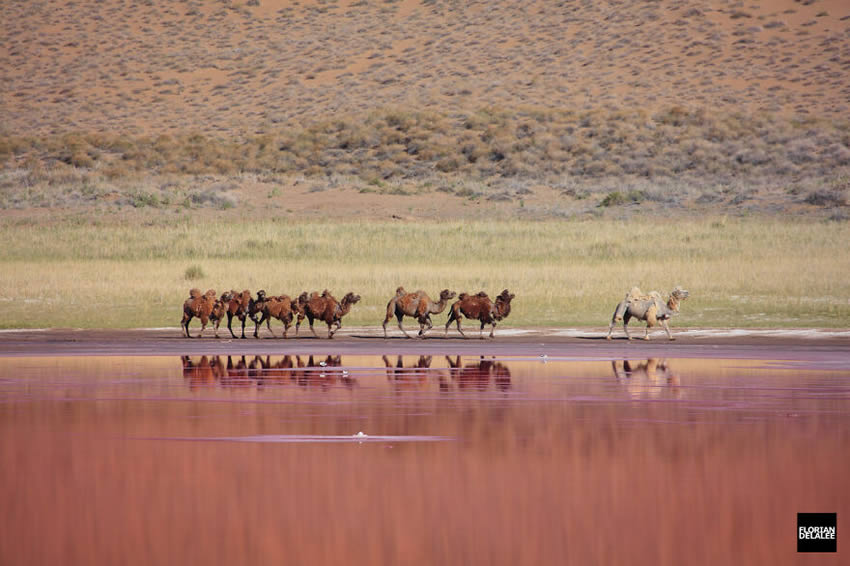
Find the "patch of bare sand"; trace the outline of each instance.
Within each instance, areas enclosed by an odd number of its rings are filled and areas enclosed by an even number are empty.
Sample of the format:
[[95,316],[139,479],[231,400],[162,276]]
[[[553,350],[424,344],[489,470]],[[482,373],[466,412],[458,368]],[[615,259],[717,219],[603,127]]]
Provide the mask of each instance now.
[[847,115],[850,87],[847,58],[850,53],[850,6],[839,0],[805,3],[783,0],[746,4],[731,1],[658,3],[636,1],[556,4],[540,1],[505,3],[473,1],[460,4],[411,1],[382,3],[263,0],[256,6],[233,2],[132,3],[109,1],[18,2],[4,7],[4,24],[0,30],[0,62],[4,70],[0,118],[6,131],[36,133],[87,131],[150,133],[197,131],[219,136],[239,136],[343,113],[356,115],[377,107],[405,106],[457,114],[487,106],[592,109],[606,106],[653,109],[682,105],[722,111],[773,112],[841,118]]

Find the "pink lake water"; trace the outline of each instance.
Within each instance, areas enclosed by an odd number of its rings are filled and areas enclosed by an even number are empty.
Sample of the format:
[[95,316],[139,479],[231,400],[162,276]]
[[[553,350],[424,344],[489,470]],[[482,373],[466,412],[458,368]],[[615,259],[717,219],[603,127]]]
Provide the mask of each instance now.
[[818,564],[842,564],[843,523],[850,514],[850,372],[844,367],[790,361],[703,359],[578,360],[532,357],[306,355],[294,356],[0,357],[0,564],[592,564],[795,564],[816,557],[796,554],[796,513],[838,512],[839,554],[816,556]]

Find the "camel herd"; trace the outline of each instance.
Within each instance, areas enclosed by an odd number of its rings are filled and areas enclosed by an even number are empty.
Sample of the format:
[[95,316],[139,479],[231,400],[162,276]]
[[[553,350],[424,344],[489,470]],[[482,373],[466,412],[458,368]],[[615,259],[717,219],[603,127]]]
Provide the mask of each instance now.
[[[217,339],[220,324],[226,316],[228,329],[233,339],[237,337],[232,328],[233,317],[241,321],[241,338],[245,338],[245,326],[248,319],[255,323],[253,336],[259,339],[259,330],[264,321],[271,334],[271,318],[279,320],[284,324],[283,338],[285,339],[294,320],[296,337],[301,323],[307,317],[313,335],[317,337],[313,321],[318,320],[327,323],[329,339],[341,328],[341,320],[361,298],[351,291],[338,301],[327,289],[322,292],[303,293],[294,299],[286,295],[271,296],[261,289],[254,298],[249,290],[225,292],[219,296],[212,288],[205,293],[195,287],[184,302],[181,326],[189,338],[189,324],[194,317],[201,320],[200,338],[207,325],[212,323]],[[485,326],[491,325],[489,337],[493,339],[496,324],[511,313],[511,302],[515,295],[505,289],[493,300],[483,291],[476,294],[456,293],[447,289],[440,291],[439,300],[434,302],[425,291],[408,292],[399,286],[387,305],[383,328],[385,339],[387,335],[386,325],[395,316],[399,329],[410,339],[402,324],[404,317],[413,317],[420,325],[418,337],[423,337],[433,326],[430,315],[443,313],[451,299],[458,297],[451,305],[445,328],[445,334],[454,321],[460,334],[466,337],[461,327],[461,318],[480,321],[480,338]],[[680,303],[689,296],[688,291],[676,286],[665,304],[659,292],[644,294],[635,286],[616,307],[606,338],[610,340],[616,322],[623,321],[625,335],[629,341],[628,322],[633,318],[647,322],[644,339],[649,340],[648,330],[660,322],[670,340],[674,339],[666,322],[679,311]]]

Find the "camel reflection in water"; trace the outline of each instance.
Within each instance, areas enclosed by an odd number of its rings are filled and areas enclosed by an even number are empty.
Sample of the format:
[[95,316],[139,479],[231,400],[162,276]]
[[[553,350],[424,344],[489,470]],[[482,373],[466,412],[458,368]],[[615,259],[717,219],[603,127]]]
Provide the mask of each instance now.
[[459,390],[469,390],[486,391],[490,386],[491,380],[494,384],[496,389],[500,391],[508,391],[511,387],[511,373],[507,366],[493,359],[485,359],[483,355],[476,363],[462,365],[461,356],[456,356],[455,361],[447,356],[446,358],[449,364],[452,378],[457,384]]
[[[352,388],[357,384],[357,380],[343,365],[341,355],[313,356],[287,355],[273,358],[269,356],[202,356],[196,360],[189,356],[181,356],[183,378],[191,390],[218,386],[227,389],[242,389],[256,387],[258,391],[273,386],[295,385],[305,388],[315,388],[325,391],[337,386]],[[502,392],[511,390],[511,372],[506,365],[493,359],[486,359],[482,356],[475,361],[465,363],[461,356],[445,357],[448,367],[431,368],[433,357],[425,355],[416,356],[405,364],[405,356],[397,355],[394,360],[385,355],[381,358],[389,382],[396,393],[411,392],[426,392],[435,384],[440,392],[465,391],[485,392],[491,389]],[[362,367],[357,373],[363,374]]]
[[681,393],[679,376],[674,373],[666,359],[650,358],[644,361],[638,362],[627,360],[615,360],[611,362],[614,375],[618,382],[623,385],[632,398],[656,398],[669,394],[679,398]]
[[432,356],[419,356],[416,362],[412,365],[405,366],[403,356],[399,354],[394,365],[386,354],[382,358],[386,369],[387,375],[387,379],[392,385],[396,393],[408,391],[421,391],[428,388],[429,381],[428,376],[440,373],[437,370],[431,371]]
[[351,388],[356,384],[356,380],[350,376],[348,371],[341,368],[341,356],[327,356],[320,359],[312,355],[303,357],[287,355],[273,361],[271,356],[253,356],[250,360],[245,356],[231,356],[203,356],[196,362],[189,356],[181,356],[183,376],[191,389],[218,385],[223,388],[237,388],[256,387],[261,390],[268,386],[280,386],[288,384],[295,384],[304,387],[316,387],[326,390],[338,384]]
[[392,384],[397,393],[408,391],[426,391],[432,382],[437,381],[440,392],[461,391],[487,391],[493,383],[498,391],[508,391],[511,386],[511,373],[507,366],[492,359],[486,359],[482,356],[476,362],[464,364],[461,356],[451,357],[445,356],[449,368],[431,368],[433,357],[421,355],[411,364],[405,364],[403,356],[397,355],[394,364],[389,357],[382,356],[387,373],[387,378]]

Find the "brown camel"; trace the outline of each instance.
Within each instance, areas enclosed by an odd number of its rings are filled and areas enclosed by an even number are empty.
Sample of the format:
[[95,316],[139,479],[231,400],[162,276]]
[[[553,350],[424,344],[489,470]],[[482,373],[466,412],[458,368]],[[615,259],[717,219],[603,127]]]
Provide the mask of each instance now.
[[420,324],[419,337],[423,337],[426,332],[431,329],[433,325],[430,318],[430,314],[440,314],[445,308],[449,300],[455,297],[456,293],[445,289],[440,292],[440,300],[434,303],[424,291],[420,290],[413,293],[407,293],[403,287],[398,287],[395,295],[387,304],[386,316],[383,322],[384,337],[387,338],[386,326],[388,321],[394,316],[397,318],[399,327],[406,337],[412,338],[403,328],[402,323],[404,316],[416,318]]
[[296,317],[296,323],[295,327],[296,331],[296,338],[298,335],[300,325],[307,315],[305,311],[306,305],[310,298],[310,293],[304,292],[292,302],[292,306],[293,312]]
[[[341,328],[341,318],[349,312],[353,304],[357,303],[361,297],[351,292],[347,293],[344,297],[341,302],[336,300],[326,288],[321,295],[315,292],[311,294],[307,302],[304,307],[305,314],[309,322],[311,332],[318,338],[313,325],[315,318],[324,321],[328,326],[328,338],[331,339],[336,331]],[[334,324],[336,327],[335,331],[333,328]]]
[[465,293],[461,293],[458,301],[452,304],[450,315],[445,327],[446,334],[451,323],[456,321],[458,331],[465,337],[461,327],[461,314],[469,319],[481,321],[480,338],[483,338],[483,329],[486,324],[491,324],[490,338],[494,337],[495,324],[509,315],[511,308],[511,302],[515,295],[504,289],[494,302],[490,300],[487,294],[482,291],[475,295],[469,295]]
[[233,297],[228,305],[227,315],[228,319],[228,328],[233,338],[237,338],[232,329],[232,319],[235,317],[240,320],[242,329],[240,338],[245,339],[245,330],[246,320],[249,318],[256,323],[256,318],[257,314],[261,313],[265,302],[265,291],[258,291],[256,301],[252,296],[250,291],[246,289],[240,293],[236,291],[232,291]]
[[254,335],[258,339],[258,330],[265,321],[269,330],[274,335],[270,327],[270,319],[275,318],[281,321],[284,325],[283,338],[287,338],[288,329],[291,325],[293,318],[293,301],[289,296],[285,295],[266,297],[263,305],[262,316],[256,324]]
[[184,302],[183,309],[183,316],[181,324],[185,331],[187,337],[191,337],[189,333],[189,324],[192,318],[196,317],[200,319],[202,326],[201,331],[197,337],[200,338],[208,322],[216,301],[216,292],[212,288],[202,295],[200,289],[194,288],[191,289],[189,298]]
[[222,294],[220,298],[215,301],[209,317],[210,322],[214,323],[215,338],[219,338],[218,332],[220,324],[228,311],[229,304],[233,298],[233,291],[229,291]]

